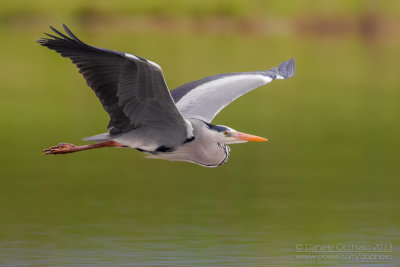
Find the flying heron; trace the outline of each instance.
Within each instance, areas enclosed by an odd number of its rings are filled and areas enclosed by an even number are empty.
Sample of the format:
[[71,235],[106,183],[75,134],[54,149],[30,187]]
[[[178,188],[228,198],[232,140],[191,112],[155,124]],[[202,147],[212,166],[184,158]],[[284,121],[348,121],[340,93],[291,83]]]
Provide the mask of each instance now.
[[43,46],[47,47],[72,60],[86,80],[87,84],[92,88],[110,118],[108,126],[108,132],[83,139],[96,143],[91,145],[76,146],[72,144],[63,143],[44,150],[45,154],[63,154],[103,147],[125,147],[134,148],[149,155],[149,157],[177,161],[186,161],[209,167],[218,167],[226,162],[230,154],[229,144],[240,143],[251,141],[261,142],[267,139],[253,135],[242,133],[226,126],[210,124],[214,117],[225,107],[237,98],[250,91],[266,84],[276,79],[287,79],[293,76],[295,71],[294,59],[282,62],[279,67],[261,71],[228,73],[215,75],[185,84],[171,91],[168,90],[161,67],[152,61],[127,53],[91,46],[78,39],[64,24],[63,26],[67,36],[50,26],[56,35],[46,34],[49,38],[41,38],[37,42]]

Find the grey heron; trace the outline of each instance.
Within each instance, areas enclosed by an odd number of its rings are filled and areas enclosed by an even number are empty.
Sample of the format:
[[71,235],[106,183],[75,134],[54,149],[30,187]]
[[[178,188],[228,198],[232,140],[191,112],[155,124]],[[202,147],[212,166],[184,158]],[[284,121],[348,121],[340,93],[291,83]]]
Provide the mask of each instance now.
[[66,35],[51,27],[55,34],[45,34],[49,37],[38,39],[38,43],[72,60],[86,80],[88,86],[92,88],[110,118],[108,126],[108,132],[83,139],[96,144],[77,146],[65,143],[43,150],[45,154],[62,154],[103,147],[126,147],[133,148],[145,153],[150,157],[176,161],[186,161],[209,167],[218,167],[226,162],[230,154],[229,144],[240,143],[251,141],[268,141],[264,138],[239,132],[227,126],[210,124],[212,120],[223,108],[242,95],[275,79],[287,79],[293,76],[295,71],[295,65],[293,57],[289,62],[284,61],[279,67],[261,71],[243,72],[220,74],[208,77],[185,84],[171,91],[167,87],[161,67],[153,62],[132,54],[90,46],[79,39],[63,24]]

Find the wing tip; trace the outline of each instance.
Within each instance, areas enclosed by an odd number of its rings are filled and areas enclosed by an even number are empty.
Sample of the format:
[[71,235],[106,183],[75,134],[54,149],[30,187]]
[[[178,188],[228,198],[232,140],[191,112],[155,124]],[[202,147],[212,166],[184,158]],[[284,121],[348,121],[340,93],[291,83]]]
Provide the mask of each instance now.
[[288,68],[289,78],[293,76],[294,76],[295,72],[295,62],[294,58],[291,58],[289,61]]
[[64,24],[63,23],[63,28],[64,30],[69,36],[70,37],[75,41],[80,42],[78,43],[84,44],[80,39],[76,37],[68,27]]
[[270,78],[277,79],[287,79],[292,77],[295,73],[295,62],[294,58],[292,58],[288,61],[284,61],[277,67],[276,67],[269,69],[269,72],[272,73],[272,77]]
[[50,38],[43,37],[36,39],[36,42],[40,44],[45,46],[50,44],[50,42],[54,44],[54,40],[55,41],[61,42],[60,41],[66,42],[65,41],[74,43],[78,43],[82,45],[87,45],[84,43],[73,34],[65,24],[62,24],[63,28],[67,35],[64,34],[51,25],[48,27],[55,33],[51,34],[45,33],[43,34],[47,36]]
[[292,58],[287,62],[288,61],[284,61],[279,65],[277,74],[281,76],[285,79],[291,78],[295,73],[295,62],[294,58]]

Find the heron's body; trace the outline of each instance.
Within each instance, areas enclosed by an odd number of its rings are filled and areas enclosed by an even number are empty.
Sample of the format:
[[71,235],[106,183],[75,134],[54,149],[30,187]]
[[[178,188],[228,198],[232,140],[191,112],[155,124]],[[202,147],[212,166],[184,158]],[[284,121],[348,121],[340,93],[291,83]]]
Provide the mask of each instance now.
[[153,62],[130,54],[89,46],[78,39],[64,26],[69,38],[52,28],[58,36],[48,35],[53,39],[43,38],[37,42],[71,59],[78,67],[89,85],[94,91],[111,119],[108,126],[109,132],[84,139],[98,144],[77,147],[71,144],[63,144],[45,150],[46,154],[61,154],[84,150],[92,148],[117,146],[134,148],[146,153],[152,158],[157,158],[175,161],[186,161],[209,167],[216,167],[226,162],[229,156],[230,149],[227,144],[240,143],[250,141],[267,141],[263,138],[241,133],[225,126],[212,125],[211,121],[223,108],[237,98],[253,89],[268,83],[275,79],[286,79],[294,75],[294,60],[282,63],[279,67],[264,71],[219,74],[186,84],[171,91],[167,88],[160,66]]
[[[85,140],[98,142],[113,141],[128,147],[135,148],[142,152],[148,154],[148,158],[155,158],[164,159],[172,161],[186,161],[195,163],[209,167],[216,167],[226,162],[229,156],[230,149],[227,145],[213,141],[219,137],[214,131],[209,129],[207,123],[204,122],[198,119],[188,119],[188,123],[192,126],[193,131],[189,132],[193,135],[190,136],[183,142],[177,145],[169,147],[165,146],[159,146],[157,141],[154,142],[155,138],[146,136],[142,132],[134,130],[127,133],[123,133],[115,135],[103,134],[91,137],[85,138]],[[210,134],[215,135],[215,139],[210,139]]]

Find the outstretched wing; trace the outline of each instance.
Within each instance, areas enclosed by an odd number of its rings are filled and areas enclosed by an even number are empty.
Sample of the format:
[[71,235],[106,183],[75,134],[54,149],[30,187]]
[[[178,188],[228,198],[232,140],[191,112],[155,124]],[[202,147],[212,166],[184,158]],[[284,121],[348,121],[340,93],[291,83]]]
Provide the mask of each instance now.
[[288,62],[284,61],[276,68],[265,71],[244,72],[221,74],[207,77],[200,80],[191,82],[181,86],[171,91],[171,93],[181,114],[188,118],[197,118],[210,123],[216,115],[225,107],[233,101],[244,94],[256,88],[266,84],[275,79],[287,79],[293,76],[295,72],[295,63],[293,58]]
[[111,134],[125,133],[140,127],[153,128],[168,139],[167,144],[178,143],[186,139],[186,125],[182,116],[176,107],[164,79],[160,65],[137,56],[117,51],[94,47],[81,42],[64,24],[64,29],[69,36],[63,34],[52,27],[50,28],[59,36],[45,34],[51,38],[42,38],[38,40],[40,44],[59,53],[64,57],[70,58],[77,67],[86,80],[88,85],[93,89],[110,118],[108,128]]

